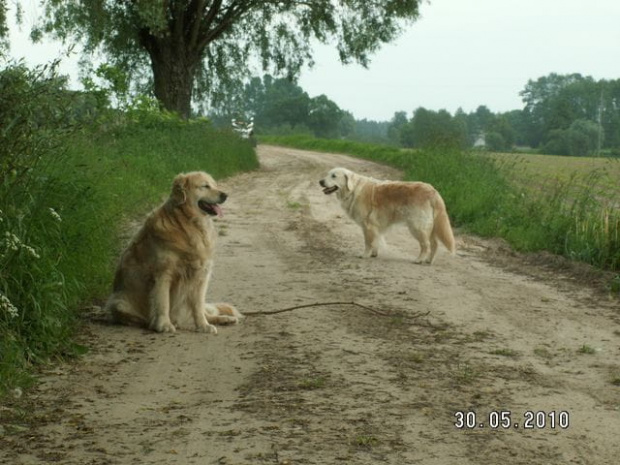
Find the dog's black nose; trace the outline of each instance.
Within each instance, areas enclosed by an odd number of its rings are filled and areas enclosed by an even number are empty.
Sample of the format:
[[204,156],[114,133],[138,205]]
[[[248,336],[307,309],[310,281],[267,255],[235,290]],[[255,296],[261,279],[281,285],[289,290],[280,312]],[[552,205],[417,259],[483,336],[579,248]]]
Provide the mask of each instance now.
[[219,198],[219,202],[221,203],[225,202],[228,197],[227,193],[221,192]]
[[323,179],[319,181],[320,186],[322,187],[326,187]]

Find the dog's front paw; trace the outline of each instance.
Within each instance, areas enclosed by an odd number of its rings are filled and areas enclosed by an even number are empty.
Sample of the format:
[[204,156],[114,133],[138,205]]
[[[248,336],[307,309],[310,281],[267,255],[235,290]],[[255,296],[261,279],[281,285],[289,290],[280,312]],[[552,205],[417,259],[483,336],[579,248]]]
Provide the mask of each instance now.
[[378,251],[373,251],[369,250],[371,251],[365,251],[364,254],[359,257],[365,259],[370,258],[377,258],[378,256]]
[[171,322],[171,321],[166,319],[158,318],[151,322],[149,326],[150,329],[160,333],[174,333],[176,330],[175,326]]
[[217,334],[217,328],[213,325],[206,323],[203,325],[197,326],[196,331],[211,334]]

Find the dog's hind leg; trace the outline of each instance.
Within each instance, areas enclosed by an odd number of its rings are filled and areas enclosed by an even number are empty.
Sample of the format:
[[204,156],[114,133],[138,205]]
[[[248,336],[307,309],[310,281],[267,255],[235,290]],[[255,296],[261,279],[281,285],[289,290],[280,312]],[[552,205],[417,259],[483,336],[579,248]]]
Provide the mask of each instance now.
[[430,234],[423,230],[419,229],[413,224],[409,224],[409,229],[414,238],[419,242],[420,246],[420,252],[418,256],[415,260],[415,263],[431,263],[434,256],[437,246],[436,241],[430,241]]
[[112,321],[117,324],[121,324],[139,326],[145,326],[146,322],[144,319],[122,295],[113,294],[106,303],[104,310],[112,315]]
[[428,259],[428,263],[431,264],[433,263],[436,253],[438,249],[438,241],[435,235],[431,235],[430,241],[431,245],[431,249],[430,256]]
[[225,303],[217,303],[215,304],[206,304],[206,317],[208,322],[212,324],[226,325],[237,324],[242,317],[242,314],[232,305]]

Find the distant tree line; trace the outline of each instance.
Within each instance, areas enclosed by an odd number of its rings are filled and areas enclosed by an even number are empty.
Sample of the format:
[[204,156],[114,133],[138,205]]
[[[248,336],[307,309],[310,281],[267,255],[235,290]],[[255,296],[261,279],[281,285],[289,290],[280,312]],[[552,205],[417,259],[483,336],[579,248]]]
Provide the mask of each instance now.
[[338,138],[351,136],[355,129],[355,121],[352,114],[339,108],[337,104],[324,95],[311,98],[294,80],[285,78],[274,78],[270,75],[266,75],[261,78],[257,77],[252,78],[245,86],[242,93],[236,102],[232,103],[227,112],[210,115],[217,123],[225,125],[229,123],[232,118],[241,119],[255,118],[257,133],[283,135],[305,133],[314,135],[320,138]]
[[[517,146],[531,148],[543,153],[563,155],[584,156],[597,154],[620,156],[620,79],[595,81],[592,77],[584,77],[579,74],[561,75],[553,73],[534,81],[530,80],[520,94],[524,103],[524,109],[494,114],[485,106],[479,106],[474,112],[466,113],[460,109],[453,115],[444,110],[436,111],[419,108],[408,118],[406,112],[396,112],[386,129],[385,138],[404,147],[422,147],[434,145],[449,145],[463,147],[481,146],[494,151],[512,150]],[[378,122],[374,128],[384,126]]]
[[[345,138],[368,142],[377,142],[411,148],[446,145],[464,148],[481,147],[494,151],[507,151],[519,147],[527,147],[545,153],[563,155],[583,156],[596,154],[620,156],[620,80],[596,80],[579,74],[561,75],[553,73],[535,80],[530,80],[520,94],[525,108],[502,113],[494,113],[483,104],[469,114],[460,109],[453,115],[445,110],[434,111],[419,107],[409,117],[406,111],[397,111],[390,121],[355,120],[351,113],[342,109],[325,95],[312,98],[293,80],[266,75],[261,78],[255,77],[246,85],[234,109],[238,113],[255,117],[257,132],[276,134],[308,133],[325,138]],[[214,116],[223,121],[229,121],[229,114]]]

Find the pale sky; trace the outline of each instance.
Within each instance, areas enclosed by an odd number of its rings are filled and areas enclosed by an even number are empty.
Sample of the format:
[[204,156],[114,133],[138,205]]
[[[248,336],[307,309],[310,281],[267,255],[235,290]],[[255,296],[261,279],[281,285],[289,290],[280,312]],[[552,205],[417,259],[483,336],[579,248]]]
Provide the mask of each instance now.
[[620,0],[434,0],[421,6],[421,18],[398,40],[384,47],[373,59],[367,70],[357,65],[343,66],[339,64],[336,52],[328,47],[317,49],[315,70],[303,73],[299,83],[311,96],[325,94],[342,108],[351,112],[358,119],[390,120],[396,111],[406,111],[409,116],[418,106],[433,110],[447,109],[452,115],[460,106],[467,112],[473,111],[480,105],[485,105],[495,113],[524,108],[519,94],[529,79],[535,79],[553,72],[562,74],[579,73],[598,79],[620,79]]
[[[313,97],[323,93],[358,119],[390,120],[396,111],[405,111],[409,116],[418,106],[433,110],[445,109],[453,113],[460,107],[467,112],[473,111],[480,105],[486,105],[493,113],[523,108],[519,94],[528,81],[554,72],[562,74],[577,73],[597,79],[620,79],[620,0],[434,0],[421,6],[421,18],[410,26],[401,37],[372,56],[369,70],[357,65],[340,65],[335,48],[321,45],[316,48],[315,67],[302,73],[298,84]],[[60,55],[58,44],[31,45],[26,38],[37,12],[28,11],[25,15],[22,34],[12,28],[12,56],[25,57],[28,64],[43,64]],[[76,57],[64,60],[59,72],[75,76],[73,81],[77,89]],[[35,3],[31,0],[21,2],[25,6]]]

